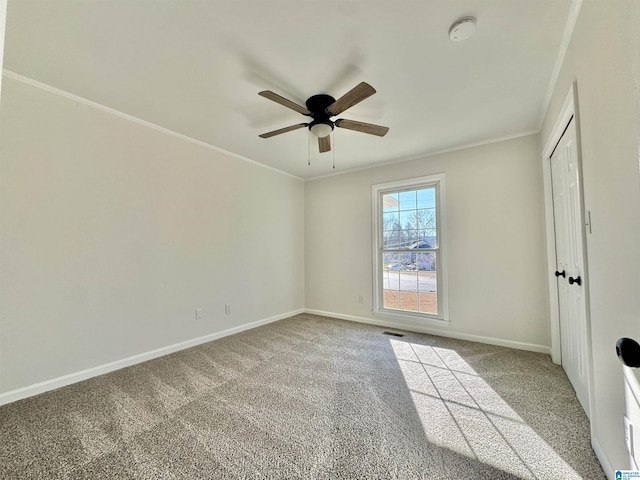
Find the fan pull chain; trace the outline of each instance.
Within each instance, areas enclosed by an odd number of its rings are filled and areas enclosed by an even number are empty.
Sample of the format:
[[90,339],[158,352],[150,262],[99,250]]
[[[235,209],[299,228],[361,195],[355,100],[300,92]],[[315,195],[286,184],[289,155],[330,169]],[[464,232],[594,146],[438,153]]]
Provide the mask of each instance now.
[[336,132],[332,131],[332,142],[333,146],[332,150],[333,160],[333,170],[335,170],[335,146],[336,148],[335,139],[335,133]]
[[310,154],[311,146],[310,148],[311,138],[311,133],[309,130],[308,135],[308,166],[310,166]]

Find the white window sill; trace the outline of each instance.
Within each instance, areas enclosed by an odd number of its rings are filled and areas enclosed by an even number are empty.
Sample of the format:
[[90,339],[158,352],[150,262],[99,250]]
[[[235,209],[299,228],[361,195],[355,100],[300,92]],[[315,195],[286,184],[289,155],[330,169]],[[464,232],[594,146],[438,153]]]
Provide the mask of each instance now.
[[385,310],[374,310],[372,315],[378,317],[411,322],[417,325],[428,325],[442,327],[448,327],[450,323],[448,319],[440,317],[431,316],[413,315],[409,313],[400,312]]

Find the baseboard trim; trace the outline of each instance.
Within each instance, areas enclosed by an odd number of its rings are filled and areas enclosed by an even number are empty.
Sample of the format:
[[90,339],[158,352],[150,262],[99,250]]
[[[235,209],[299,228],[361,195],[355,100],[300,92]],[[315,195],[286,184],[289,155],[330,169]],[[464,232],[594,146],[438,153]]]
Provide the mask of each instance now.
[[451,338],[476,342],[541,353],[551,355],[551,350],[549,346],[528,343],[464,333],[457,332],[409,323],[401,321],[389,321],[377,318],[369,318],[311,309],[304,309],[305,313],[335,318],[362,323],[423,333]]
[[248,330],[293,316],[304,313],[304,309],[298,309],[235,327],[171,345],[136,355],[95,367],[69,374],[3,393],[0,393],[0,405],[7,404],[88,379],[176,352],[218,339]]
[[[615,476],[615,471],[609,459],[602,448],[600,444],[596,438],[592,436],[592,447],[608,479],[614,480]],[[629,466],[624,466],[625,470]]]

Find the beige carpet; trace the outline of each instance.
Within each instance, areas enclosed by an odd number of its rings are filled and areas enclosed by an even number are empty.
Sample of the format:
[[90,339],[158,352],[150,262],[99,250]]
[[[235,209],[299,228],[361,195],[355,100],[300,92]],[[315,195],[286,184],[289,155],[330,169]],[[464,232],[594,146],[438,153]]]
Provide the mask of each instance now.
[[407,332],[403,338],[385,335],[382,328],[309,315],[298,316],[5,406],[0,408],[0,479],[227,479],[511,479],[605,479],[604,474],[590,446],[588,422],[564,373],[545,355]]

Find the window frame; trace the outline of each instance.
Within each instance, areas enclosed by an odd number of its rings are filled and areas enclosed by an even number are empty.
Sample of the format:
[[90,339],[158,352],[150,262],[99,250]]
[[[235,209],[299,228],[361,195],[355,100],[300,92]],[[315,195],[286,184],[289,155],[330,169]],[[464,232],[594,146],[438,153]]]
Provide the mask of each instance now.
[[[418,320],[423,323],[441,326],[448,325],[449,321],[447,284],[446,238],[445,190],[445,174],[431,175],[372,185],[372,206],[373,286],[373,315],[402,320]],[[416,190],[435,187],[436,237],[436,247],[428,250],[436,252],[437,299],[438,311],[436,315],[419,312],[384,308],[383,279],[383,209],[382,201],[383,195],[404,190]]]

